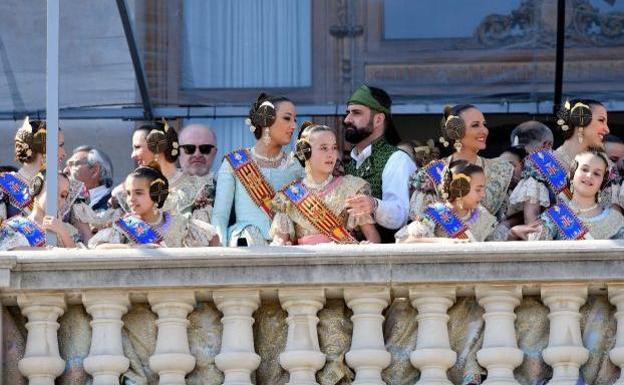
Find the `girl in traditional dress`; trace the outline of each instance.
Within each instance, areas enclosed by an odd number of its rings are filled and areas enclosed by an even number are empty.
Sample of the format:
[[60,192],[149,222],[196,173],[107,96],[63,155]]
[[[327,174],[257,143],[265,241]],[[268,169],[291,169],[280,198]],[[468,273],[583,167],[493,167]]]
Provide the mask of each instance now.
[[417,171],[411,184],[414,190],[410,203],[410,215],[412,219],[418,217],[428,205],[440,199],[440,192],[438,187],[442,181],[442,171],[445,166],[456,160],[463,160],[481,167],[485,172],[486,180],[482,205],[493,215],[500,219],[504,218],[508,196],[508,191],[513,175],[513,166],[502,158],[486,159],[481,157],[477,154],[486,148],[486,143],[488,132],[484,116],[478,108],[469,104],[463,104],[452,107],[447,106],[444,111],[440,141],[445,146],[452,144],[455,151],[450,157],[432,162]]
[[277,212],[273,220],[270,233],[275,245],[290,244],[303,245],[335,242],[340,243],[358,243],[352,233],[359,230],[368,242],[380,243],[380,238],[375,226],[375,222],[371,215],[358,215],[348,212],[345,202],[346,198],[358,194],[371,195],[370,186],[364,179],[349,175],[335,177],[333,173],[338,157],[338,148],[335,131],[330,127],[306,122],[302,127],[301,135],[297,142],[295,154],[301,165],[306,167],[304,179],[298,179],[282,188],[278,193],[273,203]]
[[[302,175],[302,169],[298,162],[283,152],[282,147],[290,143],[296,124],[296,115],[294,103],[282,96],[272,96],[262,93],[251,107],[247,122],[258,143],[252,148],[240,149],[227,154],[218,172],[216,194],[212,218],[212,224],[216,227],[222,243],[226,246],[240,246],[265,245],[271,242],[269,231],[275,213],[270,206],[276,191]],[[228,227],[233,209],[235,223]]]
[[[78,232],[73,226],[62,221],[62,216],[54,217],[46,215],[46,204],[45,171],[35,177],[29,188],[29,194],[33,199],[33,208],[28,216],[16,215],[2,222],[0,229],[0,251],[7,250],[53,246],[68,248],[76,247],[80,240]],[[65,206],[69,193],[70,182],[66,175],[58,173],[58,198],[57,205],[59,209]],[[57,240],[55,244],[47,243],[46,230],[55,233]]]
[[167,179],[159,169],[157,163],[150,166],[141,166],[134,170],[126,179],[124,187],[127,194],[126,198],[130,213],[115,221],[111,227],[101,230],[90,239],[88,247],[115,248],[142,245],[177,247],[199,247],[219,244],[215,229],[208,223],[191,218],[191,214],[173,213],[162,209],[167,199],[169,186]]
[[[21,127],[17,130],[14,141],[15,155],[15,160],[22,165],[17,172],[6,172],[0,173],[0,220],[19,215],[27,216],[31,211],[33,203],[33,198],[28,191],[36,175],[45,167],[46,137],[46,121],[31,121],[26,117]],[[64,133],[59,130],[59,142],[58,155],[59,163],[64,157]]]
[[568,201],[561,200],[540,215],[538,230],[529,236],[529,240],[564,240],[597,239],[624,239],[624,216],[610,205],[603,207],[597,202],[601,191],[605,188],[608,182],[608,158],[605,152],[599,148],[590,148],[581,152],[574,158],[569,179],[569,188],[572,193],[572,198]]
[[[570,169],[576,156],[590,147],[602,146],[604,137],[610,132],[607,123],[607,110],[600,102],[593,100],[582,100],[578,99],[566,103],[559,114],[558,124],[562,131],[565,141],[561,146],[554,151],[546,149],[527,155],[522,178],[516,187],[510,195],[510,215],[524,210],[524,223],[531,223],[537,219],[542,209],[547,208],[559,199],[570,200],[571,192],[567,189]],[[603,190],[601,204],[607,206],[618,202],[619,185],[611,179],[617,179],[614,175],[610,175],[608,183],[613,185]]]
[[536,229],[525,226],[518,226],[508,230],[504,225],[499,225],[496,217],[480,204],[487,195],[487,178],[482,167],[476,165],[463,160],[456,160],[442,171],[441,196],[443,200],[428,204],[421,214],[412,222],[398,231],[395,237],[398,243],[431,242],[486,241],[484,240],[500,241],[521,238],[521,234]]

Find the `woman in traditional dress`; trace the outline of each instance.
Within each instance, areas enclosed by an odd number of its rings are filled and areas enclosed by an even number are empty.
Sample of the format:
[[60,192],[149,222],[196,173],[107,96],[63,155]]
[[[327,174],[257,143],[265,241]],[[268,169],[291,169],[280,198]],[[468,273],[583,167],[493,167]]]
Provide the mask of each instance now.
[[205,222],[191,218],[191,213],[172,213],[168,211],[162,210],[167,199],[169,191],[169,183],[156,164],[149,166],[140,166],[127,177],[124,184],[127,202],[130,213],[115,221],[111,227],[101,230],[90,239],[88,247],[113,248],[136,246],[199,247],[219,244],[214,227]]
[[552,206],[539,216],[540,225],[535,233],[529,235],[529,240],[569,240],[592,239],[624,239],[624,216],[616,209],[611,206],[602,207],[598,201],[601,192],[607,185],[609,164],[607,154],[600,148],[590,147],[577,155],[572,162],[572,169],[569,179],[569,188],[572,193],[572,198],[568,202],[561,200]]
[[445,147],[452,143],[455,151],[450,157],[432,162],[417,171],[413,178],[412,185],[414,192],[410,201],[410,215],[412,219],[418,217],[429,204],[438,201],[440,197],[439,185],[442,181],[442,171],[445,166],[456,160],[464,160],[480,167],[485,171],[486,181],[482,205],[493,215],[499,219],[504,218],[508,196],[508,191],[513,175],[513,166],[502,158],[486,159],[481,157],[477,154],[486,148],[486,143],[488,132],[484,116],[478,108],[469,104],[463,104],[452,107],[446,106],[441,124],[442,134],[440,141]]
[[371,195],[370,186],[364,179],[349,175],[335,177],[333,173],[338,157],[338,148],[335,131],[330,127],[306,122],[302,127],[301,135],[296,145],[295,154],[301,165],[306,167],[304,179],[298,179],[281,189],[274,200],[273,206],[277,212],[273,220],[270,233],[274,245],[293,244],[300,245],[326,243],[358,243],[353,232],[360,231],[368,242],[380,243],[380,238],[375,226],[375,222],[371,215],[358,215],[348,212],[345,202],[346,198],[358,194]]
[[[46,121],[30,121],[27,116],[22,125],[17,131],[14,140],[15,160],[22,165],[17,172],[6,172],[0,173],[0,220],[19,215],[27,216],[32,208],[33,198],[28,191],[36,175],[45,167],[46,139]],[[58,153],[59,163],[65,157],[64,146],[64,133],[59,130]]]
[[[272,96],[262,93],[251,107],[247,122],[257,141],[254,147],[237,150],[227,154],[218,172],[216,196],[212,216],[212,223],[217,229],[221,241],[224,246],[240,246],[265,245],[271,242],[269,231],[275,212],[270,206],[276,191],[302,175],[302,169],[298,162],[282,150],[283,146],[289,144],[296,126],[296,113],[294,104],[287,98],[280,96]],[[234,215],[234,224],[228,227],[233,209]]]
[[[62,221],[60,210],[64,206],[69,194],[70,184],[68,177],[62,173],[58,173],[58,198],[57,205],[60,214],[56,217],[46,215],[46,203],[45,172],[40,172],[33,180],[29,189],[29,195],[33,200],[33,208],[28,216],[16,215],[2,222],[0,229],[0,251],[5,250],[36,248],[48,246],[55,246],[67,248],[74,248],[80,241],[78,231],[71,225]],[[47,243],[46,230],[55,233],[57,240],[55,244]]]
[[[607,121],[607,110],[600,102],[593,100],[582,100],[578,99],[566,103],[559,114],[557,123],[562,131],[565,141],[561,146],[554,151],[547,149],[540,150],[527,156],[524,167],[523,177],[510,195],[510,207],[509,214],[524,211],[524,223],[531,223],[539,217],[542,208],[548,208],[559,199],[570,200],[571,194],[567,187],[569,183],[567,179],[576,156],[590,147],[601,146],[605,137],[609,132]],[[612,185],[603,190],[601,204],[607,206],[618,202],[618,186]],[[618,179],[613,175],[609,175],[609,184],[617,183],[610,179]]]
[[421,214],[412,222],[398,231],[395,237],[398,243],[428,242],[495,241],[501,241],[521,238],[527,232],[536,230],[532,227],[521,225],[508,230],[504,225],[500,225],[495,216],[482,206],[481,201],[487,196],[486,175],[482,167],[463,160],[458,160],[453,162],[442,171],[441,195],[443,200],[428,204]]

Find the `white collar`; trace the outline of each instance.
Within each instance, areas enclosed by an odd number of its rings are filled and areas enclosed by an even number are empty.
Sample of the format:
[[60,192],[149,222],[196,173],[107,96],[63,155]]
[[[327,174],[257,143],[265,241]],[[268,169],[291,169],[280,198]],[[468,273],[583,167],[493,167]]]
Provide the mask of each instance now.
[[354,146],[351,151],[350,155],[352,159],[356,161],[356,168],[359,168],[364,161],[369,157],[371,156],[372,152],[372,143],[371,143],[363,150],[358,154],[357,151],[357,147]]
[[105,185],[101,185],[94,188],[90,189],[89,188],[90,205],[91,207],[98,203],[100,200],[110,192],[110,188],[109,188]]

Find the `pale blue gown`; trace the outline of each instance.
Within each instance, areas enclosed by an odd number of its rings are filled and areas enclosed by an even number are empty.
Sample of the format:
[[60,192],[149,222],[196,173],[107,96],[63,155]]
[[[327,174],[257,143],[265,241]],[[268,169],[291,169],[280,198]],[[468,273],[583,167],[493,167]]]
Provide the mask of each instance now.
[[[267,214],[252,201],[245,188],[235,174],[228,160],[224,159],[217,175],[216,194],[212,216],[212,223],[215,227],[222,245],[232,247],[237,246],[239,238],[245,238],[248,245],[265,245],[270,243],[271,239],[269,232],[271,224],[271,220]],[[302,177],[304,172],[297,160],[288,155],[285,160],[277,168],[259,167],[260,171],[275,191],[279,191],[282,187],[296,179]],[[234,209],[235,223],[229,227],[230,214]]]

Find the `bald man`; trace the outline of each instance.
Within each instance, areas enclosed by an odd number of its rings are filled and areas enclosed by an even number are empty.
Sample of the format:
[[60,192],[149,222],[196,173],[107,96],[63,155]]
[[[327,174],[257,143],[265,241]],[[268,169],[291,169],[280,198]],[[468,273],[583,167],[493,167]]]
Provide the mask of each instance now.
[[214,133],[209,127],[199,124],[191,124],[182,128],[179,138],[179,144],[181,149],[179,158],[181,168],[185,174],[197,176],[204,176],[209,174],[213,162],[217,154],[216,137]]

